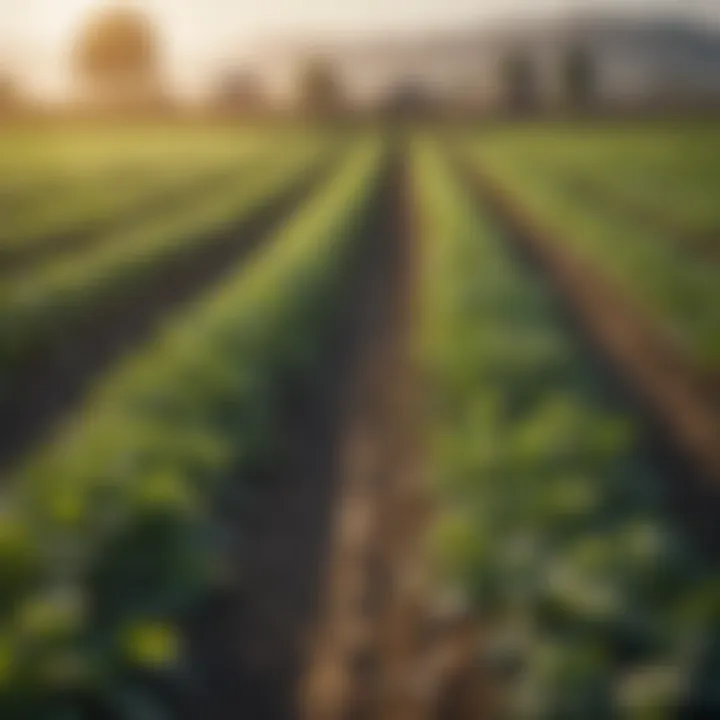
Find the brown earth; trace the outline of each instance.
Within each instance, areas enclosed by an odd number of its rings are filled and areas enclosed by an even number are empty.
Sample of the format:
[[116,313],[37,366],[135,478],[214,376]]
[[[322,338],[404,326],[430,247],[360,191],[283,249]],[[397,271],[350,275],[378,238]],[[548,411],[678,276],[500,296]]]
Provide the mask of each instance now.
[[[313,638],[309,666],[300,689],[301,716],[314,720],[382,718],[392,674],[392,657],[412,627],[413,600],[408,596],[417,568],[407,541],[416,537],[423,510],[418,493],[416,440],[414,436],[417,414],[413,407],[413,371],[410,358],[411,298],[413,255],[405,218],[406,184],[404,161],[396,155],[392,181],[386,191],[385,226],[377,238],[384,248],[384,261],[375,265],[377,274],[366,310],[366,321],[372,335],[361,349],[356,374],[346,396],[347,411],[338,449],[341,475],[339,500],[334,511],[332,539],[326,567],[320,619]],[[397,618],[398,602],[407,614]]]

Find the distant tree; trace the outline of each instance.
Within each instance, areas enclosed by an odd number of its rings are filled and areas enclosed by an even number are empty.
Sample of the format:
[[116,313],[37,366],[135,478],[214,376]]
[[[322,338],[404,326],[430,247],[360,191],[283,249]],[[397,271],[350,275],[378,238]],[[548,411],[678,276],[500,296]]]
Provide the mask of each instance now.
[[513,53],[503,59],[501,68],[502,76],[501,81],[503,88],[504,101],[507,109],[516,113],[527,113],[535,109],[538,104],[538,90],[536,73],[531,57],[522,53]]
[[384,101],[384,114],[392,118],[398,118],[402,119],[424,117],[431,115],[436,109],[432,97],[422,85],[412,80],[406,80],[395,85],[387,94]]
[[597,74],[595,61],[592,53],[589,49],[579,46],[573,46],[566,51],[562,60],[561,74],[565,101],[569,107],[577,109],[587,108],[593,104],[596,98],[597,90]]
[[0,75],[0,113],[7,113],[12,111],[17,108],[20,103],[20,97],[17,85],[13,79],[8,76]]
[[250,112],[259,110],[264,103],[264,94],[262,85],[258,77],[249,71],[240,69],[233,69],[224,73],[219,81],[215,98],[217,107],[223,111],[236,112]]
[[90,19],[81,31],[74,48],[73,56],[75,73],[85,86],[105,96],[116,96],[120,98],[136,98],[147,97],[158,91],[159,73],[159,42],[151,22],[141,13],[130,9],[113,8],[102,11]]
[[301,70],[299,78],[299,92],[302,105],[306,111],[316,116],[325,117],[336,116],[341,111],[343,104],[343,92],[340,80],[330,62],[318,58],[307,61]]

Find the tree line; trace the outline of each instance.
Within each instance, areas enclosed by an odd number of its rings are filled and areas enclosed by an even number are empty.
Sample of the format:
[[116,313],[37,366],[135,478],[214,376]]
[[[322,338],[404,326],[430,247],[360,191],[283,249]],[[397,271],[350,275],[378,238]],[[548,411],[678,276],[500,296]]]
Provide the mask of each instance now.
[[[76,39],[71,54],[72,69],[86,97],[99,104],[117,108],[161,106],[168,101],[163,92],[161,64],[161,41],[157,30],[146,16],[136,10],[117,8],[105,10],[90,18]],[[335,117],[352,111],[340,72],[330,60],[316,57],[300,61],[295,78],[298,109],[309,115]],[[543,89],[533,58],[521,52],[511,52],[502,60],[499,73],[503,107],[513,114],[531,114],[543,107]],[[563,106],[581,110],[591,108],[597,96],[597,73],[591,52],[575,46],[564,53],[559,62]],[[261,78],[245,68],[226,71],[219,79],[212,102],[214,107],[224,112],[260,111],[267,103]],[[420,83],[400,82],[388,92],[382,105],[384,110],[393,115],[419,115],[443,110]],[[20,96],[17,86],[9,80],[0,78],[0,113],[18,104]]]

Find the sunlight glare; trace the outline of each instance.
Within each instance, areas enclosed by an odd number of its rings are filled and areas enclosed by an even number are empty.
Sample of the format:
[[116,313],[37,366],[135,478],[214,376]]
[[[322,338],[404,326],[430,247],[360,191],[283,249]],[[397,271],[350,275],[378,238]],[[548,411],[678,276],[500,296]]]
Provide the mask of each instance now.
[[38,13],[37,22],[38,28],[42,33],[44,41],[52,45],[66,45],[72,42],[82,24],[92,13],[94,9],[104,6],[102,0],[44,0],[42,10]]

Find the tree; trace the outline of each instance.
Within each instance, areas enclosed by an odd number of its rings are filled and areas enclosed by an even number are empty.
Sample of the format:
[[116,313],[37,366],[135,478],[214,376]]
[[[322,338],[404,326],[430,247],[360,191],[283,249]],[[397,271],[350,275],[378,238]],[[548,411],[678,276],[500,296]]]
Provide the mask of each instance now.
[[92,17],[82,30],[76,42],[73,59],[76,73],[85,86],[105,97],[115,97],[119,100],[128,99],[148,99],[159,90],[159,44],[152,24],[143,14],[129,9],[114,8],[107,9]]
[[258,77],[249,71],[240,69],[234,69],[225,72],[220,79],[215,96],[216,105],[220,110],[233,113],[240,112],[256,112],[262,108],[265,99],[262,85]]
[[383,109],[385,115],[395,119],[410,119],[429,116],[433,114],[436,108],[432,97],[423,85],[412,80],[405,80],[393,86],[385,97]]
[[300,99],[305,110],[314,116],[325,117],[336,116],[341,110],[343,103],[343,95],[340,82],[330,62],[316,58],[307,62],[302,69],[299,80]]
[[502,65],[502,82],[506,108],[513,112],[526,113],[536,109],[538,102],[538,94],[537,81],[531,58],[527,55],[522,53],[513,53],[504,59]]
[[575,46],[566,51],[562,61],[562,78],[565,101],[569,107],[577,109],[587,108],[592,105],[595,99],[597,82],[595,61],[593,55],[588,49],[579,46]]
[[0,113],[8,113],[17,109],[20,104],[20,94],[16,83],[11,77],[0,74]]

